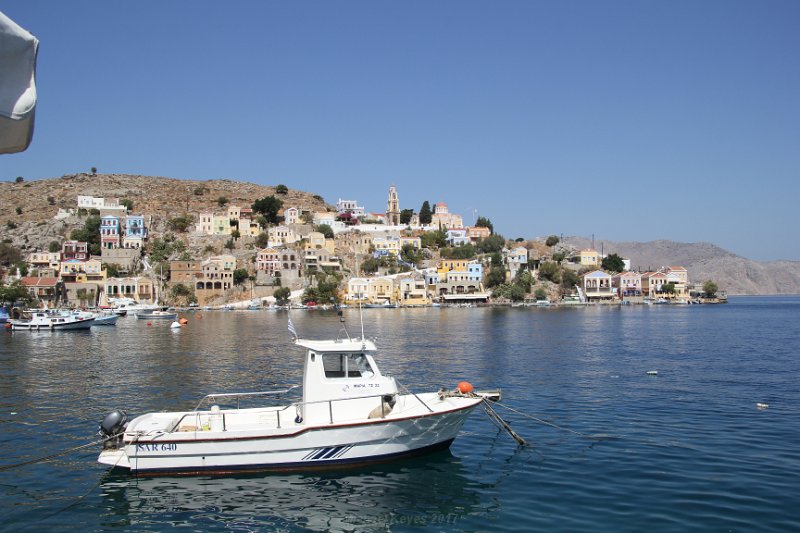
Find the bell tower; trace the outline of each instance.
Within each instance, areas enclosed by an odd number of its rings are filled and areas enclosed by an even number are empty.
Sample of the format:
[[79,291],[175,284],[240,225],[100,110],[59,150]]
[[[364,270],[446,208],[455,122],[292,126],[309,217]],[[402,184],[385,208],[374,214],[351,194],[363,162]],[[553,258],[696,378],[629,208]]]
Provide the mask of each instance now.
[[400,225],[400,214],[399,201],[396,188],[393,184],[389,189],[387,204],[387,209],[386,213],[388,225]]

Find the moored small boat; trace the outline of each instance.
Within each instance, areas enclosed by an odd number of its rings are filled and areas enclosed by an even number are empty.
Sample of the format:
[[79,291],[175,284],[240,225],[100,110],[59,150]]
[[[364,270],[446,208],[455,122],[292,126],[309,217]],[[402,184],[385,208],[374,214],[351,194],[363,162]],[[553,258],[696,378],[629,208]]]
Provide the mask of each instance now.
[[[296,340],[295,344],[306,349],[302,398],[292,397],[293,387],[282,391],[214,394],[206,396],[194,411],[146,413],[131,420],[121,411],[113,411],[106,416],[100,427],[104,447],[98,458],[99,463],[141,475],[162,475],[207,473],[222,474],[261,471],[291,471],[342,468],[389,461],[449,447],[470,413],[485,400],[499,400],[499,392],[478,393],[461,383],[458,390],[421,393],[402,392],[394,378],[381,374],[374,359],[376,348],[370,340],[349,338],[332,340]],[[256,407],[241,407],[241,403],[259,401]]]
[[137,319],[156,320],[175,320],[177,317],[177,313],[168,311],[160,310],[154,310],[150,311],[141,311],[136,313]]
[[11,330],[28,330],[35,331],[72,330],[89,329],[95,322],[96,315],[90,314],[78,314],[70,312],[61,312],[57,313],[42,311],[36,311],[31,314],[31,319],[9,319],[8,322],[11,326]]

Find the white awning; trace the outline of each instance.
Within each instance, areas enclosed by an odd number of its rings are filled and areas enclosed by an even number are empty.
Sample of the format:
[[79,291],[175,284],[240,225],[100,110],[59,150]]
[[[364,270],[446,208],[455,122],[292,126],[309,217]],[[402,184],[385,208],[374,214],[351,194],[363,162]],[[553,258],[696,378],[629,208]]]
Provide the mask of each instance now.
[[24,151],[30,144],[33,134],[36,99],[35,76],[36,59],[39,40],[0,12],[0,134],[0,153],[14,153]]

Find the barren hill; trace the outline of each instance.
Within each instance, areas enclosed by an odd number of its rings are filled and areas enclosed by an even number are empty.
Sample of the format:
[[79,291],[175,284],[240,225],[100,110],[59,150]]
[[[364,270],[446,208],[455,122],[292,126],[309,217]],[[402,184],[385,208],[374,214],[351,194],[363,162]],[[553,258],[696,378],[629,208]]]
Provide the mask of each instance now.
[[201,212],[225,212],[217,203],[219,197],[228,198],[229,204],[248,208],[257,199],[273,194],[283,201],[284,208],[294,206],[303,210],[322,211],[329,207],[320,196],[290,188],[286,194],[276,194],[276,187],[229,180],[215,180],[199,181],[124,174],[74,174],[57,178],[18,183],[0,182],[0,236],[11,239],[26,252],[47,248],[47,244],[55,238],[66,236],[80,221],[58,221],[52,220],[60,208],[76,208],[78,195],[132,200],[133,212],[152,215],[156,232],[170,218],[184,214],[196,215]]
[[[690,280],[700,282],[711,279],[718,283],[721,288],[731,294],[800,294],[800,262],[788,261],[758,262],[739,256],[710,243],[682,243],[665,240],[659,240],[644,243],[603,241],[603,253],[616,253],[631,260],[631,267],[635,270],[648,270],[670,265],[679,265],[687,268]],[[591,246],[591,240],[581,237],[567,237],[564,243],[575,248],[586,248]],[[600,245],[596,243],[596,247],[600,252]]]

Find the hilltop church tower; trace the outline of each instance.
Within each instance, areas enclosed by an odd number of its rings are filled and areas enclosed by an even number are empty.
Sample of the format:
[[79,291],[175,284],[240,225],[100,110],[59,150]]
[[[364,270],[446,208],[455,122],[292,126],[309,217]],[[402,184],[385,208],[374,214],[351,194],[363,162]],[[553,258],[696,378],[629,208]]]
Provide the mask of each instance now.
[[396,188],[393,184],[389,189],[386,216],[388,225],[400,225],[400,210],[398,197]]

